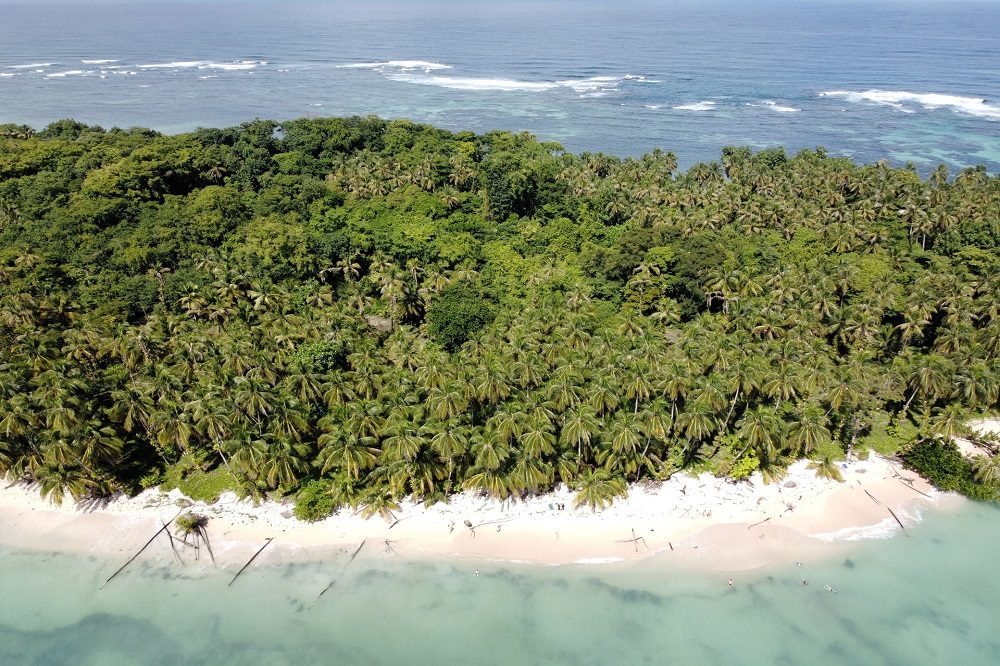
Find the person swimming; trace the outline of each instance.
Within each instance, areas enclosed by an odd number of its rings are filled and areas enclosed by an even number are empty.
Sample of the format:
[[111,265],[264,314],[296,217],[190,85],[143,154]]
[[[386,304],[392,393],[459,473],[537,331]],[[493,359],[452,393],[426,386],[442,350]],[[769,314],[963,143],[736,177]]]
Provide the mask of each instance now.
[[734,580],[733,578],[729,578],[728,581],[728,585],[729,587],[733,587],[734,585]]

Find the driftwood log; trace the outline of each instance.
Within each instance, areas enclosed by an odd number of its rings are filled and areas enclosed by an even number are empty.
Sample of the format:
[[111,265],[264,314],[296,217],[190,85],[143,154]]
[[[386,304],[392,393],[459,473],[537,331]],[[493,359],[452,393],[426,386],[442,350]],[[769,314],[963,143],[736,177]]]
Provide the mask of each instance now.
[[[364,539],[352,554],[341,573],[351,564],[365,545],[366,541]],[[334,578],[329,584],[329,585],[320,592],[315,601],[317,601],[332,588],[333,588],[338,579]]]
[[[162,527],[147,541],[145,545],[141,548],[127,561],[117,570],[101,585],[99,589],[102,589],[129,566],[142,552],[144,552],[161,533],[168,530],[167,525],[170,523],[164,523]],[[177,515],[181,515],[179,510]]]
[[236,581],[250,565],[275,538],[268,538],[263,545],[247,562],[237,573],[229,583],[227,586],[232,586]]

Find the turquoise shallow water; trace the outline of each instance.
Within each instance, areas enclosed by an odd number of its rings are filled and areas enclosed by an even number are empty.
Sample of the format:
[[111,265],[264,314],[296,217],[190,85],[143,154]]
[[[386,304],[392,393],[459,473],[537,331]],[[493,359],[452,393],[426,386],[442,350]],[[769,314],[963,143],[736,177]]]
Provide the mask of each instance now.
[[[1000,662],[1000,580],[991,573],[1000,539],[1000,508],[971,504],[959,510],[930,513],[907,537],[861,542],[825,561],[739,574],[730,590],[722,573],[684,571],[665,557],[630,564],[547,567],[464,561],[412,562],[375,552],[363,554],[344,571],[347,555],[324,562],[269,565],[266,555],[230,588],[231,570],[194,575],[186,569],[138,564],[101,591],[96,588],[120,563],[76,556],[0,551],[0,664],[386,664],[696,664],[932,664],[995,664]],[[317,603],[314,597],[339,573],[338,583]]]

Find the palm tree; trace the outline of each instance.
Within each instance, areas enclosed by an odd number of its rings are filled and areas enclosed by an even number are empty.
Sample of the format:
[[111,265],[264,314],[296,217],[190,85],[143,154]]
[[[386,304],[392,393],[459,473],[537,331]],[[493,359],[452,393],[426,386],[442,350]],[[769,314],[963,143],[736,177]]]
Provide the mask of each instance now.
[[737,424],[739,437],[746,443],[744,449],[751,448],[755,451],[762,463],[774,461],[783,445],[782,443],[785,427],[774,407],[759,406],[744,415]]
[[819,461],[813,461],[808,464],[808,468],[815,470],[817,477],[839,482],[844,482],[843,477],[836,463],[832,461],[829,457],[825,457]]
[[604,469],[586,468],[578,478],[576,485],[577,494],[574,500],[574,507],[588,506],[594,512],[599,509],[604,509],[611,505],[615,498],[627,496],[627,488],[625,482],[619,477],[613,477]]
[[979,483],[988,484],[995,483],[1000,480],[1000,455],[989,456],[981,455],[977,455],[971,460],[975,478]]
[[789,426],[788,433],[788,440],[793,450],[800,452],[807,455],[820,445],[830,440],[831,434],[827,426],[827,419],[823,410],[817,404],[811,403],[797,410],[796,416]]
[[395,511],[401,510],[400,504],[393,499],[389,493],[383,491],[373,490],[361,496],[357,503],[359,513],[364,519],[369,519],[377,515],[387,521],[391,521],[395,519]]
[[934,415],[930,421],[930,427],[932,432],[948,441],[961,436],[968,434],[969,429],[966,423],[967,418],[965,412],[960,404],[952,404],[947,406]]

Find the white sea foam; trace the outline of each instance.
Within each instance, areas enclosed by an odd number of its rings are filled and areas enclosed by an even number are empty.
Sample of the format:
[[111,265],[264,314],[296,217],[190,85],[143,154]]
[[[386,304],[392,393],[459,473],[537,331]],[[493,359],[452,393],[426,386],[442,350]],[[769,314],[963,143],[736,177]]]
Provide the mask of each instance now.
[[492,78],[479,78],[436,76],[422,76],[400,73],[387,76],[391,80],[421,85],[434,86],[467,91],[542,91],[551,90],[559,86],[556,82],[533,82],[510,79]]
[[802,109],[777,104],[775,101],[769,100],[764,100],[758,103],[752,102],[746,103],[746,106],[767,108],[775,112],[782,113],[793,113],[800,112]]
[[172,69],[193,68],[212,64],[208,61],[177,61],[166,63],[161,63],[141,64],[137,66],[141,69]]
[[947,109],[961,113],[994,120],[1000,120],[1000,105],[990,104],[983,98],[970,97],[937,93],[923,93],[904,91],[894,91],[871,89],[864,91],[835,90],[818,93],[823,97],[839,97],[855,103],[872,103],[890,106],[905,112],[913,113],[912,105],[917,105],[927,110]]
[[422,70],[426,72],[454,68],[450,65],[419,60],[395,60],[393,61],[345,64],[336,67],[343,69],[364,69],[381,70],[388,69],[411,70]]
[[240,71],[251,70],[257,67],[257,63],[213,63],[209,65],[199,67],[199,69],[215,69],[229,71]]
[[256,68],[260,65],[266,65],[268,61],[242,60],[222,63],[211,62],[198,65],[198,69],[215,69],[227,71],[237,71],[252,70]]
[[33,63],[32,64],[16,65],[12,65],[6,67],[9,69],[29,69],[44,68],[53,66],[60,63]]
[[855,526],[843,528],[835,531],[811,535],[815,538],[826,542],[847,541],[855,541],[873,539],[885,539],[892,538],[899,530],[898,524],[890,517],[876,524],[867,526]]
[[86,72],[83,70],[69,70],[71,71],[66,71],[47,74],[45,78],[61,78],[71,76],[75,76],[82,75]]
[[656,82],[641,75],[629,74],[621,76],[595,76],[586,78],[534,81],[500,77],[465,77],[442,74],[437,72],[453,69],[452,65],[416,60],[399,60],[373,63],[355,63],[337,66],[343,69],[363,69],[375,71],[392,81],[468,91],[535,92],[567,89],[577,92],[580,97],[603,97],[616,90],[623,82],[648,83]]
[[17,74],[15,73],[4,73],[0,72],[0,78],[9,78],[17,76]]
[[701,101],[701,102],[678,105],[671,107],[675,110],[694,111],[709,111],[714,110],[716,106],[716,102],[712,101]]
[[662,107],[659,105],[653,105],[647,104],[642,106],[645,106],[643,107],[648,109],[655,110],[659,109]]
[[573,564],[609,564],[624,561],[622,557],[598,557],[582,558],[574,561]]
[[[886,539],[891,538],[901,529],[895,519],[887,517],[879,523],[866,526],[855,526],[843,528],[835,531],[811,535],[817,539],[828,542],[843,541],[855,541],[873,539]],[[896,513],[908,526],[921,522],[924,517],[918,506],[907,509],[897,509]]]
[[204,76],[199,76],[198,79],[203,80],[213,79],[218,78],[218,75],[202,75]]
[[80,62],[84,64],[99,64],[97,65],[119,62],[119,60],[115,59],[91,59],[93,60],[82,59]]

